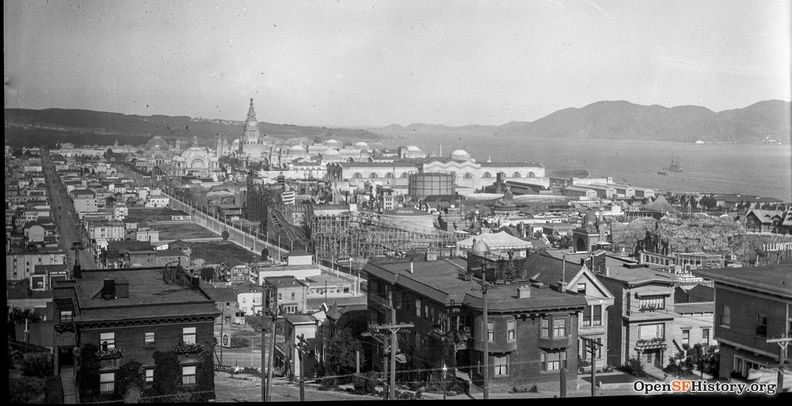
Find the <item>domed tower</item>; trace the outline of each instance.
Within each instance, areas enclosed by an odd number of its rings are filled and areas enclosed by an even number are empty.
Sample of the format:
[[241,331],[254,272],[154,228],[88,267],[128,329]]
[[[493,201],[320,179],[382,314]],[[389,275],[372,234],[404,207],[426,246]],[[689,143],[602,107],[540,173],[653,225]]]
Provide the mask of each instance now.
[[453,151],[451,155],[451,159],[457,161],[470,161],[471,157],[469,153],[464,150],[460,149]]

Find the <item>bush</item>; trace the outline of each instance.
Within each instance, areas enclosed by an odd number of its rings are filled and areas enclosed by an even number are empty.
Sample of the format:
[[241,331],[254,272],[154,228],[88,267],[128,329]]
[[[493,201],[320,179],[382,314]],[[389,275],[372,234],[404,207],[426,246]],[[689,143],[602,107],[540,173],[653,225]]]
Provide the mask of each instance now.
[[369,394],[376,395],[376,374],[373,372],[369,372],[364,375],[356,375],[353,380],[354,388],[354,392],[357,394]]
[[644,370],[643,362],[640,359],[630,358],[625,366],[626,371],[630,374],[640,378],[646,377],[648,376]]
[[100,383],[99,375],[100,363],[96,357],[96,353],[99,349],[96,345],[88,343],[81,348],[79,357],[81,366],[78,371],[77,381],[78,381],[80,397],[81,401],[88,402],[94,397],[98,395]]
[[42,381],[38,379],[33,379],[22,377],[9,377],[8,395],[8,399],[12,404],[23,403],[30,403],[40,397],[44,385]]
[[120,367],[116,373],[116,387],[117,393],[124,395],[131,389],[135,388],[139,389],[143,388],[145,380],[145,373],[141,363],[134,361],[130,361]]
[[177,354],[173,351],[163,352],[156,351],[153,355],[155,364],[153,389],[157,395],[166,395],[175,394],[177,390],[181,385],[181,369]]
[[53,375],[53,363],[49,354],[36,354],[25,357],[22,369],[23,374],[28,376],[45,377]]
[[64,399],[63,390],[61,382],[60,377],[56,376],[51,376],[46,379],[45,388],[45,403],[50,404],[64,404]]
[[320,390],[326,390],[324,391],[335,389],[338,385],[336,378],[323,378],[321,381],[320,386]]

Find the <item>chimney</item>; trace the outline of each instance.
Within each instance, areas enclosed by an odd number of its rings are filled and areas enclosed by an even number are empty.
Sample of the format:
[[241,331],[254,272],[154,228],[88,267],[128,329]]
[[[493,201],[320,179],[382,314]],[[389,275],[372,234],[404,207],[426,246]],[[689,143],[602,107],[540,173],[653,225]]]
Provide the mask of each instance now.
[[529,285],[521,285],[523,286],[519,286],[517,290],[518,294],[518,298],[530,298],[531,288]]
[[196,276],[192,276],[191,279],[191,288],[194,289],[198,289],[200,285],[200,278]]
[[562,276],[561,281],[565,281],[565,277],[566,259],[566,255],[562,255]]
[[410,274],[414,274],[414,262],[411,257],[410,262],[410,266],[409,270]]
[[566,291],[567,283],[564,281],[559,281],[558,284],[558,291],[562,293],[565,293]]
[[129,296],[129,281],[123,280],[122,281],[118,281],[115,283],[116,287],[116,294],[118,298],[128,298]]
[[106,300],[111,300],[116,298],[115,280],[111,279],[104,279],[104,284],[102,290],[102,298]]
[[78,264],[80,263],[75,263],[75,264],[72,271],[72,276],[76,279],[81,279],[81,266]]

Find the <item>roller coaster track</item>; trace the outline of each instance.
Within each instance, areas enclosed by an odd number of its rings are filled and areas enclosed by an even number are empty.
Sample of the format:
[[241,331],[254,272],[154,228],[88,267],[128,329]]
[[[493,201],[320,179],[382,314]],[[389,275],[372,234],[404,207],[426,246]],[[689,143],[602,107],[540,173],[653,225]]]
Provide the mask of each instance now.
[[311,225],[312,229],[311,238],[318,255],[332,257],[386,255],[390,253],[404,252],[416,249],[437,248],[448,246],[456,242],[459,238],[455,233],[443,231],[433,228],[401,222],[372,212],[354,212],[337,217],[315,218]]
[[306,246],[309,244],[309,238],[301,228],[290,224],[281,211],[276,209],[272,209],[268,211],[270,221],[275,230],[284,232],[289,240],[299,242]]

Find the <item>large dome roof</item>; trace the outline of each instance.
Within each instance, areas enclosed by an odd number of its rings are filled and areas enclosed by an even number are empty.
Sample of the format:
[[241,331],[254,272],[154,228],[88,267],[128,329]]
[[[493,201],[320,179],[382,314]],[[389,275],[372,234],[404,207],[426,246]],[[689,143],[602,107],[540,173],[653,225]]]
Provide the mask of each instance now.
[[408,151],[420,152],[421,150],[417,146],[411,145],[406,147]]
[[305,149],[300,145],[294,145],[289,148],[289,150],[290,152],[303,153],[305,152]]
[[369,145],[365,142],[361,141],[354,144],[356,148],[367,150],[369,149]]
[[170,149],[170,147],[166,141],[159,136],[155,136],[150,140],[146,143],[146,150],[157,150],[166,151]]
[[340,154],[338,150],[334,149],[327,149],[323,154],[323,155],[328,156],[336,156]]
[[471,159],[470,155],[464,150],[460,149],[453,151],[451,155],[451,159],[461,161],[467,161]]
[[337,140],[333,139],[332,139],[325,141],[325,145],[332,146],[336,146],[340,144]]

